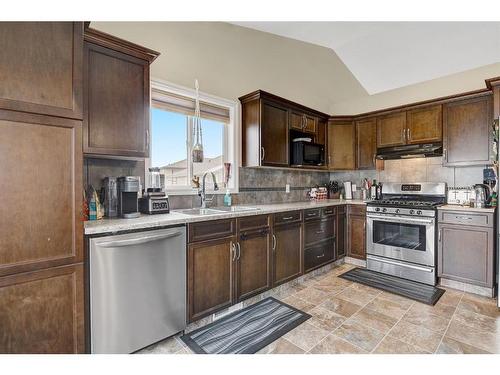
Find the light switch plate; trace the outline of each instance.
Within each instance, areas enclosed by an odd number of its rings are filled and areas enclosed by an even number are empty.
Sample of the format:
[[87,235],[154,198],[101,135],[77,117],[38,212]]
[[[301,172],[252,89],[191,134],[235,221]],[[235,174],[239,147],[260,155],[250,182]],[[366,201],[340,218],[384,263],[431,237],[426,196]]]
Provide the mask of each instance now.
[[286,184],[285,187],[285,191],[286,193],[290,193],[290,184]]

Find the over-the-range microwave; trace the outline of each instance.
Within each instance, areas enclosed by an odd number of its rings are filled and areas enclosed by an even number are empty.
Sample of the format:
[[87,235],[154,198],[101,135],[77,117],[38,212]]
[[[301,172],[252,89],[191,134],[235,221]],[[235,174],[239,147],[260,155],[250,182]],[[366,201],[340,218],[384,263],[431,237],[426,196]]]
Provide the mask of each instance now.
[[291,158],[291,165],[297,165],[322,166],[325,162],[325,150],[324,145],[303,141],[296,141],[292,143]]

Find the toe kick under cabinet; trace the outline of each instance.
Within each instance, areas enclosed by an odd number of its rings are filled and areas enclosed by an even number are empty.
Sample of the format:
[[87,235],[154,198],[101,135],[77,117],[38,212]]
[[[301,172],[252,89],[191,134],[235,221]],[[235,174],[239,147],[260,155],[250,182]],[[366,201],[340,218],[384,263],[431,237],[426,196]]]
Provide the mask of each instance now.
[[438,217],[438,276],[444,278],[488,288],[492,288],[494,283],[494,212],[476,212],[439,210]]

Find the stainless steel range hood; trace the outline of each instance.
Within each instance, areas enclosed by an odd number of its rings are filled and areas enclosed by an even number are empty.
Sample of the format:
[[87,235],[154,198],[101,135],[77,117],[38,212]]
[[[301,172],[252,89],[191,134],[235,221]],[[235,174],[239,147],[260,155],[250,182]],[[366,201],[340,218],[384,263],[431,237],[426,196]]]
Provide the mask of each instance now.
[[377,159],[383,160],[398,159],[420,158],[423,157],[435,157],[442,156],[443,152],[442,143],[429,143],[429,144],[397,146],[377,149]]

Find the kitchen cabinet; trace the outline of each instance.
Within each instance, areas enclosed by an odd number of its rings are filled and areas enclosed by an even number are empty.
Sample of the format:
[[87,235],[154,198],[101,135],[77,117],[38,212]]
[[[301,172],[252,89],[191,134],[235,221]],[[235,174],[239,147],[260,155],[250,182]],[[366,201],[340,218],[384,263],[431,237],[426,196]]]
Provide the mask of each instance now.
[[353,121],[329,121],[328,126],[327,138],[328,150],[328,166],[330,170],[354,170],[356,167],[356,129]]
[[236,290],[235,303],[259,293],[263,292],[271,287],[272,282],[271,273],[271,234],[269,222],[270,218],[268,215],[263,215],[238,219],[238,234],[235,276]]
[[[317,143],[325,144],[326,136],[325,130],[320,129],[320,123],[326,123],[327,115],[280,97],[260,90],[258,90],[239,98],[242,106],[242,167],[258,167],[262,166],[279,167],[290,167],[290,159],[291,137],[301,135],[310,137]],[[310,169],[312,167],[293,167],[298,168]],[[315,167],[320,169],[323,167]]]
[[356,165],[357,169],[375,169],[376,165],[377,141],[377,125],[375,117],[362,120],[356,121]]
[[336,259],[335,251],[336,207],[328,207],[326,208],[318,209],[320,215],[314,215],[316,210],[305,210],[305,221],[308,214],[314,214],[304,224],[304,271],[305,273],[322,266]]
[[84,346],[83,265],[78,264],[7,276],[0,277],[0,353],[8,354],[53,353],[84,353]]
[[188,321],[191,322],[203,317],[211,314],[223,308],[231,306],[233,302],[233,275],[235,252],[236,236],[231,236],[222,238],[188,244]]
[[85,29],[83,86],[84,90],[83,145],[84,153],[106,156],[149,157],[150,76],[149,66],[158,53],[110,36],[92,29]]
[[336,228],[335,234],[336,232],[336,258],[339,259],[345,256],[347,251],[347,221],[346,206],[342,205],[337,207]]
[[[273,229],[272,245],[273,253],[273,286],[287,282],[297,277],[302,274],[302,212],[298,211],[294,213],[285,213],[288,215],[278,215],[275,219]],[[299,220],[294,219],[299,215]]]
[[491,151],[491,127],[493,119],[493,115],[492,96],[490,94],[469,99],[451,102],[444,105],[443,122],[443,129],[444,135],[443,139],[444,165],[451,166],[483,165],[491,163],[490,157]]
[[435,105],[433,106],[412,109],[407,111],[407,144],[415,144],[437,142],[442,142],[442,105]]
[[377,117],[377,147],[380,148],[398,146],[406,144],[406,112],[398,112]]
[[366,260],[366,207],[359,205],[348,205],[348,247],[347,256],[363,260]]
[[457,211],[440,210],[438,216],[438,276],[458,281],[489,288],[494,288],[494,256],[495,252],[494,243],[494,213],[469,213]]
[[83,40],[83,22],[1,22],[0,27],[0,38],[2,49],[0,56],[1,83],[0,88],[0,109],[10,110],[77,119],[82,119],[82,62]]
[[81,144],[82,135],[81,121],[12,111],[0,110],[0,186],[10,197],[2,202],[2,209],[5,214],[0,215],[0,234],[2,244],[0,248],[0,276],[67,264],[81,262],[83,258],[82,187],[82,170],[83,166]]

